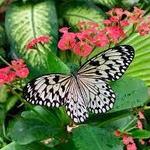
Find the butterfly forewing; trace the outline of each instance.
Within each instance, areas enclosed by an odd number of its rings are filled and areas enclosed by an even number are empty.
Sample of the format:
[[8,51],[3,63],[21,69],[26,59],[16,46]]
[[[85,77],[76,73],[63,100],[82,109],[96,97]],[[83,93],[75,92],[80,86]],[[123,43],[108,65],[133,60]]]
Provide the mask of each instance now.
[[113,81],[120,78],[124,73],[133,59],[134,55],[134,50],[131,46],[127,45],[123,45],[121,46],[117,46],[113,48],[107,50],[95,56],[82,65],[78,72],[78,74],[86,76],[88,78],[99,78],[103,80],[104,81]]
[[35,79],[28,83],[24,89],[24,98],[28,101],[33,104],[45,105],[49,107],[58,107],[64,104],[64,100],[66,96],[67,98],[68,90],[70,85],[71,77],[66,75],[56,74],[49,74],[51,75],[46,75]]

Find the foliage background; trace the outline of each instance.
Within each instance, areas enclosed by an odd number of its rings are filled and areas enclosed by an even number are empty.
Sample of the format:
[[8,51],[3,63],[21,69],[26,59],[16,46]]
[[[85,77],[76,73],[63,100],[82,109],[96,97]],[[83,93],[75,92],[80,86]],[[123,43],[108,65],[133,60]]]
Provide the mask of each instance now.
[[[150,85],[150,36],[139,36],[139,34],[131,32],[132,28],[128,27],[127,31],[130,37],[121,42],[121,44],[128,44],[134,47],[136,51],[135,59],[123,77],[118,81],[111,83],[111,85],[117,95],[115,106],[110,112],[102,115],[95,115],[91,114],[89,119],[85,123],[80,125],[71,132],[67,132],[67,126],[70,122],[70,121],[63,107],[56,109],[49,109],[38,106],[32,106],[24,102],[22,98],[22,92],[15,89],[11,89],[5,85],[0,88],[0,148],[3,150],[45,150],[49,149],[56,150],[62,149],[87,150],[123,150],[124,145],[122,143],[121,139],[114,136],[114,131],[118,129],[129,134],[135,138],[139,149],[146,150],[150,149],[150,147],[147,141],[150,137],[150,119],[149,121],[150,111],[148,89]],[[22,88],[28,80],[40,75],[55,72],[70,73],[69,65],[78,64],[78,57],[68,52],[62,52],[57,49],[57,42],[59,38],[58,29],[63,26],[69,26],[75,31],[77,30],[75,26],[79,21],[93,21],[101,24],[101,21],[107,17],[105,12],[106,12],[113,7],[122,7],[131,11],[134,5],[146,10],[146,15],[149,15],[150,7],[149,9],[150,2],[146,0],[124,0],[120,1],[116,0],[109,1],[109,0],[36,0],[6,0],[8,1],[0,0],[0,14],[0,55],[8,61],[17,58],[23,58],[30,69],[30,75],[28,79],[16,84],[16,87]],[[45,44],[37,44],[36,48],[31,50],[26,50],[26,44],[29,40],[45,34],[53,37],[51,43]],[[144,121],[144,129],[140,130],[135,127],[138,119],[137,114],[138,110],[144,111],[146,119]],[[147,142],[144,146],[139,143],[138,139],[143,139]],[[102,49],[97,48],[94,54],[102,51]],[[4,67],[6,64],[0,61],[0,66]]]

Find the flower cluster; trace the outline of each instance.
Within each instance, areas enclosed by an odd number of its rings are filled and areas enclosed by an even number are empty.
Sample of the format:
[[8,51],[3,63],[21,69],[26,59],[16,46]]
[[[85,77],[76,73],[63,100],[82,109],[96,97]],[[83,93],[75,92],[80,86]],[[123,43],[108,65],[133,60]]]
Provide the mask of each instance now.
[[0,71],[0,85],[1,85],[12,82],[13,81],[17,78],[26,78],[28,76],[29,72],[29,71],[25,64],[24,65],[24,61],[21,59],[17,59],[19,60],[14,60],[10,62],[12,63],[8,66],[4,68],[1,68]]
[[115,132],[115,136],[123,138],[122,139],[122,141],[124,145],[125,145],[127,150],[137,150],[136,144],[135,143],[133,137],[126,134],[122,134],[120,131],[116,130]]
[[[132,136],[129,136],[129,135],[118,130],[116,130],[114,134],[115,134],[115,136],[123,138],[122,139],[122,141],[124,145],[125,145],[127,150],[137,150],[137,149],[136,145]],[[142,128],[143,130],[143,126],[142,122],[145,118],[143,112],[139,111],[138,114],[138,118],[136,127],[141,130]],[[142,145],[145,144],[145,141],[141,139],[139,141]]]
[[136,7],[134,7],[134,11],[130,12],[121,8],[114,8],[111,10],[107,12],[109,18],[103,21],[104,28],[101,28],[98,23],[90,22],[79,22],[77,25],[79,31],[75,33],[73,32],[68,32],[69,28],[65,27],[61,28],[59,31],[63,34],[59,42],[58,43],[58,48],[62,50],[62,51],[69,50],[70,50],[76,54],[85,57],[89,55],[93,50],[96,47],[104,47],[109,44],[113,43],[115,44],[120,43],[118,42],[126,37],[125,27],[131,25],[133,25],[135,30],[136,31],[140,33],[140,35],[145,35],[149,33],[150,31],[150,22],[147,18],[146,22],[143,17],[144,15],[144,11]]
[[27,43],[26,47],[27,49],[31,49],[35,47],[38,43],[49,43],[51,39],[51,37],[49,36],[44,35],[40,36],[36,38],[33,39]]

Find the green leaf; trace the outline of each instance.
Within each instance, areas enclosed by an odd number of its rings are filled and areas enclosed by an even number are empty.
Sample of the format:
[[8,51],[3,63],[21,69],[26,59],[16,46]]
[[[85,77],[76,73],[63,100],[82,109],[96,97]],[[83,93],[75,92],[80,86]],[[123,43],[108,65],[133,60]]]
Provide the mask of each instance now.
[[4,46],[6,38],[5,37],[5,31],[3,26],[1,24],[0,27],[0,47],[3,46]]
[[145,81],[148,86],[150,85],[150,60],[149,62],[150,54],[150,50],[149,45],[150,41],[150,37],[149,35],[145,36],[141,36],[137,33],[133,33],[125,40],[120,44],[127,44],[133,46],[135,50],[135,57],[129,68],[126,73],[126,75],[134,77],[136,77]]
[[[47,109],[40,106],[36,106],[32,109],[34,110],[30,110],[22,112],[21,116],[26,119],[35,119],[46,122],[52,126],[55,127],[63,127],[64,123],[62,120],[61,121],[57,113],[57,112],[56,108],[55,110],[53,109]],[[59,113],[61,114],[60,110]]]
[[19,144],[15,142],[11,142],[11,143],[2,148],[1,150],[53,150],[55,149],[51,149],[47,147],[40,143],[33,143],[26,145],[19,145]]
[[102,5],[109,8],[110,9],[112,9],[114,7],[122,7],[123,8],[124,7],[128,9],[135,5],[135,4],[139,2],[139,0],[120,0],[122,1],[118,0],[110,0],[112,1],[108,0],[92,0],[96,3]]
[[120,140],[113,135],[113,131],[106,129],[95,127],[94,127],[87,125],[83,125],[74,129],[72,133],[73,135],[72,139],[74,143],[78,150],[122,150],[123,148],[123,146]]
[[116,95],[116,100],[114,106],[114,107],[110,112],[118,111],[122,110],[129,109],[136,107],[142,106],[147,102],[148,98],[148,90],[143,81],[135,78],[128,77],[128,78],[126,77],[112,83],[112,89],[115,91]]
[[8,134],[12,139],[12,140],[17,142],[19,144],[28,144],[32,142],[37,141],[43,140],[47,138],[55,137],[57,135],[61,133],[61,129],[59,128],[55,128],[49,125],[48,123],[40,121],[41,120],[34,119],[30,120],[32,119],[24,120],[26,119],[20,119],[16,121],[12,127],[10,127],[10,130]]
[[0,87],[0,103],[3,103],[7,101],[8,95],[8,91],[7,93],[8,89],[7,86],[4,85]]
[[[6,13],[5,24],[6,31],[11,45],[11,49],[13,53],[17,54],[18,57],[21,57],[25,59],[27,64],[32,68],[31,73],[35,76],[37,76],[41,74],[52,72],[63,72],[68,73],[69,71],[68,67],[53,53],[55,53],[57,49],[58,27],[57,21],[56,12],[53,0],[45,0],[43,1],[37,1],[33,3],[30,2],[26,3],[20,2],[16,2],[11,5],[10,6]],[[47,44],[38,44],[32,49],[27,49],[26,45],[29,42],[33,39],[38,37],[42,35],[47,35],[52,37],[52,40]]]
[[101,25],[102,25],[101,22],[106,16],[104,12],[99,8],[99,9],[85,2],[72,2],[68,4],[63,4],[62,8],[60,9],[63,17],[69,24],[71,26],[74,28],[75,28],[76,24],[80,21],[90,21],[98,23]]
[[116,0],[110,0],[112,1],[108,0],[94,0],[95,3],[99,4],[104,5],[109,8],[111,8],[115,7],[118,3],[118,1]]
[[142,139],[146,139],[150,138],[150,131],[142,129],[141,130],[139,129],[135,130],[134,130],[129,133],[131,133],[131,137],[132,136],[135,138]]

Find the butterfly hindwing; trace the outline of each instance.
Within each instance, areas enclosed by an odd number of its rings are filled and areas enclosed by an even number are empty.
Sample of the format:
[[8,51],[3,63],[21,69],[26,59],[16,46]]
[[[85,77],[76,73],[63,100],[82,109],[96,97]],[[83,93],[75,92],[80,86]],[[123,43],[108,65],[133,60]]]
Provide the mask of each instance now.
[[117,46],[113,48],[111,48],[95,56],[82,65],[78,72],[78,74],[83,75],[88,77],[86,78],[99,78],[103,80],[104,81],[113,81],[119,79],[124,73],[133,59],[134,55],[134,50],[131,46],[127,45],[120,45],[122,46]]
[[97,114],[98,113],[104,113],[111,109],[113,106],[115,99],[115,95],[110,86],[106,83],[100,79],[90,79],[82,76],[82,77],[79,78],[79,80],[81,92],[84,98],[83,98],[86,103],[88,110],[92,112]]
[[83,98],[84,98],[81,94],[80,89],[77,84],[77,82],[74,77],[72,80],[72,83],[70,87],[68,92],[68,96],[65,102],[65,106],[66,106],[67,113],[74,121],[75,122],[77,123],[85,121],[88,116],[88,113],[85,102]]
[[28,83],[24,89],[24,98],[28,101],[33,104],[44,105],[50,107],[58,107],[64,104],[64,98],[67,97],[68,92],[68,88],[70,84],[70,78],[72,77],[68,76],[59,74],[49,74],[51,75],[46,75],[35,79]]

